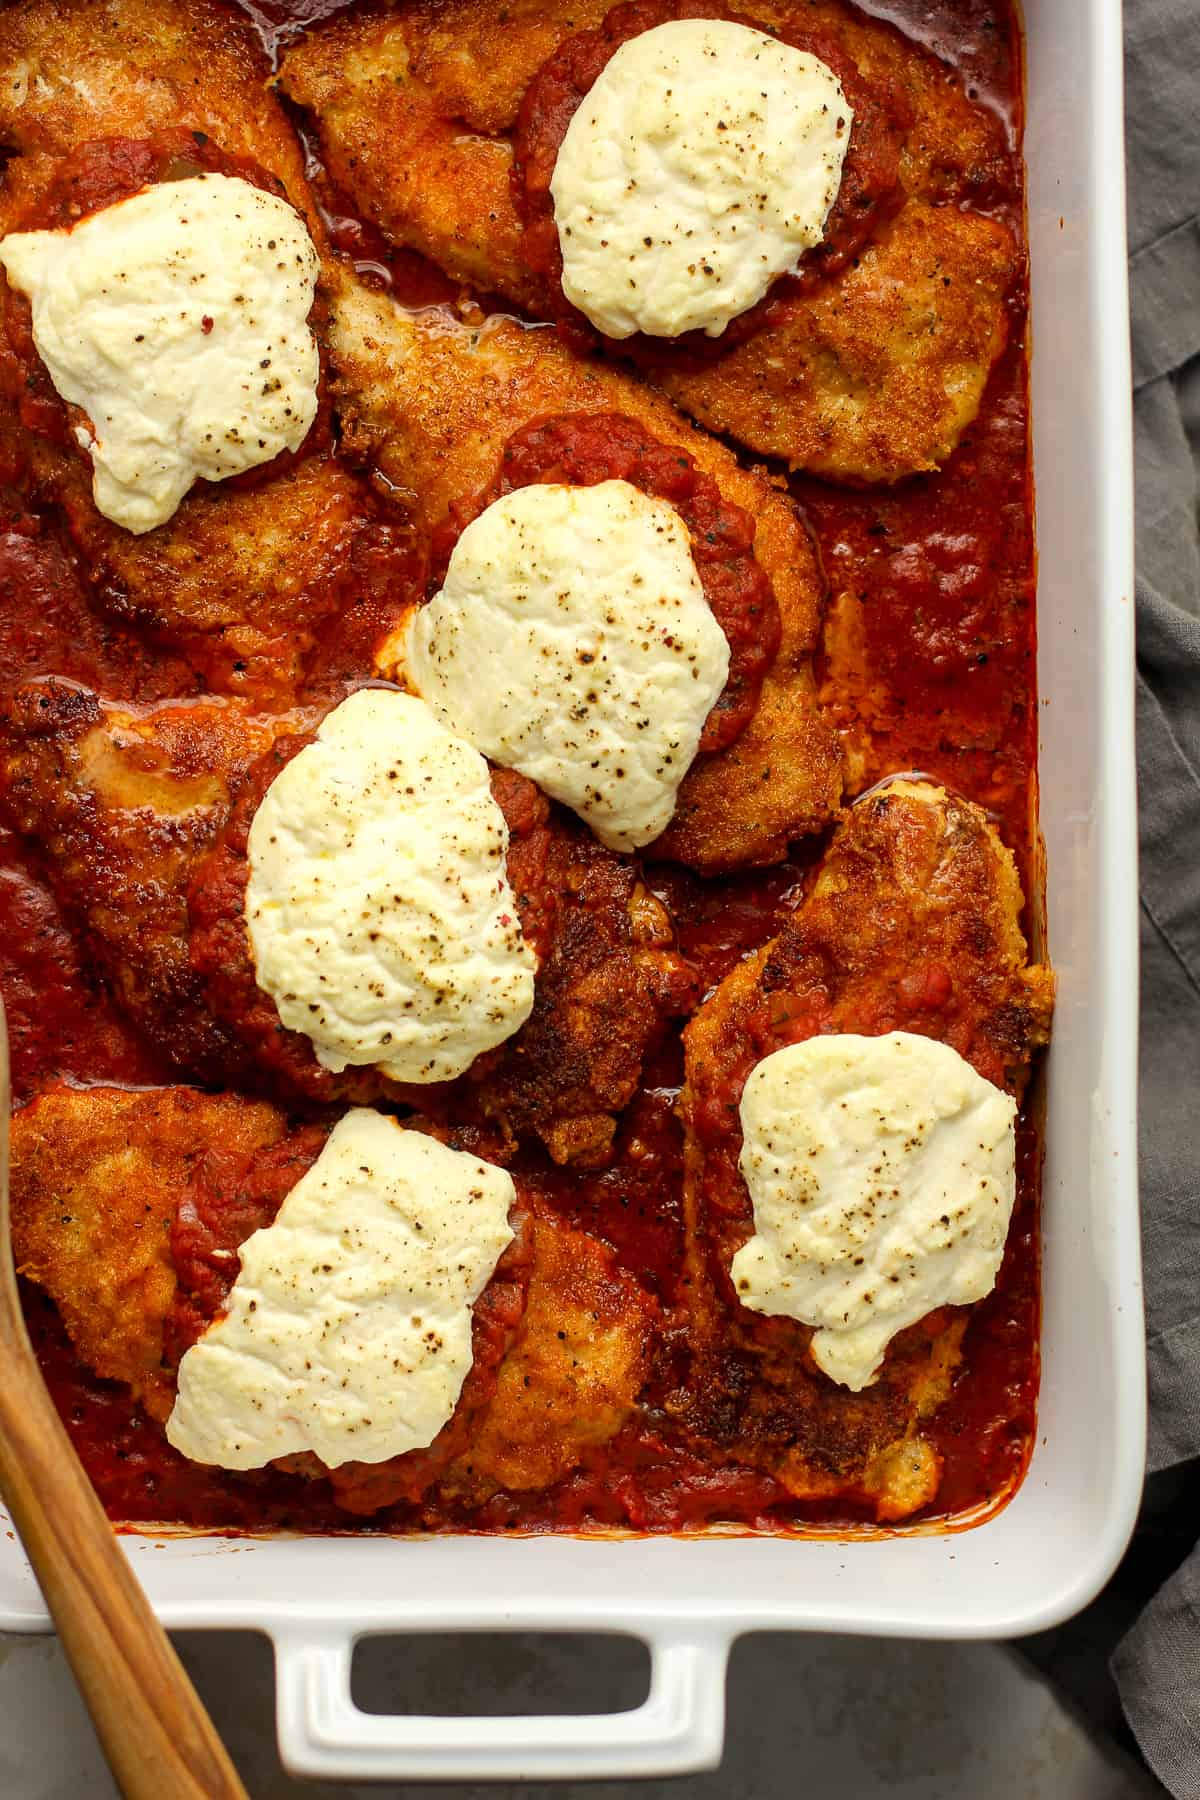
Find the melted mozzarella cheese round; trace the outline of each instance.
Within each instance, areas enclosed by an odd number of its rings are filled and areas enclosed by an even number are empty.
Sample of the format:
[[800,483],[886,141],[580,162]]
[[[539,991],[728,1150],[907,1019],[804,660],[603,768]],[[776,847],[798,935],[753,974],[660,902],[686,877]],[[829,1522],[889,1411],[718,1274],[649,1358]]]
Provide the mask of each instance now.
[[815,1361],[829,1377],[856,1392],[873,1381],[892,1338],[942,1304],[967,1305],[991,1291],[1000,1265],[1015,1197],[1015,1100],[981,1076],[950,1046],[899,1031],[885,1036],[825,1035],[782,1049],[759,1062],[746,1083],[741,1105],[744,1142],[739,1165],[753,1201],[756,1233],[732,1259],[731,1276],[742,1303],[759,1312],[785,1315],[817,1328],[810,1347]]
[[219,481],[299,447],[316,415],[320,357],[307,323],[318,272],[318,258],[303,219],[289,203],[238,178],[213,173],[158,184],[93,214],[70,228],[10,234],[0,241],[0,257],[11,283],[31,300],[34,343],[60,396],[83,411],[91,426],[77,428],[77,439],[92,459],[94,502],[105,516],[134,533],[144,533],[169,519],[197,477]]
[[686,529],[674,508],[620,480],[586,487],[533,484],[497,500],[464,530],[450,560],[442,592],[412,615],[406,638],[396,650],[406,678],[441,718],[495,762],[517,769],[582,816],[607,846],[630,851],[659,835],[671,818],[679,785],[694,758],[705,720],[727,680],[730,648],[705,599]]
[[535,957],[525,942],[506,870],[507,824],[491,792],[487,764],[473,748],[443,728],[420,700],[396,691],[360,690],[328,715],[311,743],[287,764],[267,791],[251,824],[245,916],[259,985],[274,999],[284,1025],[308,1035],[324,1068],[372,1064],[399,1081],[426,1083],[457,1077],[480,1054],[508,1038],[527,1018],[533,1006]]
[[331,1469],[349,1460],[374,1463],[429,1445],[452,1416],[472,1360],[472,1309],[513,1235],[507,1219],[516,1193],[508,1174],[369,1109],[358,1109],[339,1120],[315,1164],[288,1194],[273,1224],[252,1234],[240,1248],[241,1267],[223,1314],[181,1358],[177,1398],[166,1428],[169,1442],[192,1461],[247,1470],[296,1452],[313,1452]]
[[823,237],[827,217],[839,190],[853,115],[834,71],[817,58],[734,21],[696,19],[668,22],[629,40],[618,49],[574,114],[560,148],[551,184],[566,296],[603,333],[618,340],[638,332],[668,338],[696,328],[717,337]]

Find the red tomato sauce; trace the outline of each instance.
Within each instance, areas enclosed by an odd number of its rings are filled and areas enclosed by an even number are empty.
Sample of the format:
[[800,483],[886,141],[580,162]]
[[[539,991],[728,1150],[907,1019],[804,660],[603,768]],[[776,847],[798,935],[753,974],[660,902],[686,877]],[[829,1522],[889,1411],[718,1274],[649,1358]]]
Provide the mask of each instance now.
[[[925,770],[991,810],[1019,857],[1028,892],[1036,892],[1031,836],[1036,737],[1032,515],[1028,454],[1024,295],[1013,298],[1011,345],[993,376],[979,418],[945,471],[882,492],[854,493],[796,480],[834,594],[855,594],[863,622],[852,670],[824,665],[825,695],[856,758],[859,787],[901,769]],[[720,1521],[754,1531],[872,1529],[854,1504],[799,1505],[762,1472],[707,1463],[680,1440],[661,1404],[671,1379],[672,1324],[682,1258],[682,1133],[673,1107],[682,1075],[679,1044],[667,1043],[649,1064],[642,1090],[621,1117],[615,1161],[601,1172],[559,1170],[528,1149],[514,1167],[539,1203],[610,1242],[618,1259],[654,1292],[668,1316],[663,1352],[639,1413],[614,1442],[589,1452],[576,1472],[543,1494],[501,1494],[473,1511],[402,1502],[360,1522],[335,1503],[331,1484],[274,1469],[234,1475],[185,1462],[119,1386],[99,1380],[76,1362],[52,1304],[34,1288],[26,1291],[30,1328],[52,1392],[111,1517],[127,1523],[164,1521],[237,1531],[573,1531],[609,1527],[668,1533]],[[938,1500],[911,1524],[947,1521],[999,1502],[1017,1486],[1033,1445],[1038,1374],[1040,1141],[1032,1116],[1019,1126],[1019,1199],[996,1289],[971,1312],[957,1384],[929,1428],[945,1461]],[[138,1085],[172,1076],[101,990],[29,851],[0,833],[0,979],[9,1011],[18,1102],[50,1078]],[[50,521],[38,522],[13,487],[0,485],[0,686],[53,669],[117,698],[147,701],[195,689],[186,666],[89,606],[86,581]],[[1022,230],[1019,39],[1012,0],[873,0],[864,10],[895,23],[956,66],[967,89],[1006,120],[1011,150],[988,203]],[[822,849],[816,841],[773,869],[710,882],[665,864],[648,873],[678,919],[680,943],[708,987],[774,932]],[[418,257],[395,253],[328,188],[311,164],[337,246],[410,305],[440,303],[455,289]],[[339,9],[338,0],[245,0],[272,50],[308,20]],[[184,1224],[178,1252],[203,1288],[204,1238],[188,1243]],[[0,484],[16,480],[0,454]],[[203,1307],[221,1302],[218,1282]],[[352,640],[335,654],[354,660]]]
[[178,1279],[174,1302],[164,1329],[164,1356],[173,1365],[224,1310],[238,1271],[237,1249],[253,1232],[270,1225],[287,1195],[317,1159],[328,1135],[324,1126],[307,1126],[252,1158],[216,1144],[207,1149],[192,1172],[187,1191],[178,1204],[170,1235],[170,1255]]

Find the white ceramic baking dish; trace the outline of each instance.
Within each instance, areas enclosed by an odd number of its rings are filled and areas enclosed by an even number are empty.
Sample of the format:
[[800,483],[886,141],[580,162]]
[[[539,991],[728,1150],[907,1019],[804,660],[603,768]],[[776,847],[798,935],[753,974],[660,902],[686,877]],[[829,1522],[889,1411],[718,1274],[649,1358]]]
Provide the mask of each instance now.
[[[277,1650],[279,1735],[284,1761],[294,1772],[346,1779],[630,1777],[713,1767],[722,1753],[726,1654],[739,1633],[767,1629],[952,1637],[1002,1637],[1047,1627],[1085,1605],[1113,1570],[1131,1531],[1141,1487],[1144,1444],[1144,1380],[1135,1151],[1137,980],[1130,417],[1123,189],[1121,25],[1119,0],[1027,0],[1029,193],[1034,325],[1033,395],[1039,526],[1042,822],[1047,846],[1049,946],[1061,987],[1047,1086],[1043,1374],[1037,1447],[1024,1486],[1001,1514],[968,1532],[851,1542],[775,1538],[314,1540],[124,1539],[162,1620],[170,1627],[253,1628],[270,1633]],[[363,1715],[350,1701],[350,1667],[355,1641],[363,1635],[448,1630],[613,1631],[643,1638],[652,1649],[652,1686],[644,1706],[618,1715],[473,1720]],[[0,1531],[0,1628],[43,1631],[49,1622],[18,1543]]]

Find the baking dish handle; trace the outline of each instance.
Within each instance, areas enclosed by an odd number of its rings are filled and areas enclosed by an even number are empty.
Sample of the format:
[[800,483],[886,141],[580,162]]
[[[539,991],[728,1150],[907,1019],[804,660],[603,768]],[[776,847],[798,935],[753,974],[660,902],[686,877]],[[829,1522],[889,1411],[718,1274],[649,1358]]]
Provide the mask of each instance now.
[[277,1723],[281,1759],[288,1770],[298,1775],[357,1781],[618,1779],[682,1773],[716,1767],[722,1758],[729,1638],[704,1626],[634,1633],[647,1641],[652,1661],[649,1695],[641,1706],[630,1711],[592,1715],[473,1717],[364,1714],[351,1699],[351,1670],[356,1637],[335,1632],[276,1635]]

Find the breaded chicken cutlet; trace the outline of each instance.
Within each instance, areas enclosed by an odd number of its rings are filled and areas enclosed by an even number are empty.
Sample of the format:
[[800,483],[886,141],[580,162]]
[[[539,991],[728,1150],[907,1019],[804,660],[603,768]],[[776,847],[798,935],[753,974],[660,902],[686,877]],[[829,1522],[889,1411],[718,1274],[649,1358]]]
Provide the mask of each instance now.
[[940,1475],[939,1457],[920,1429],[948,1393],[968,1315],[963,1309],[940,1308],[894,1340],[877,1382],[854,1394],[836,1386],[816,1369],[807,1354],[811,1330],[789,1318],[760,1316],[740,1304],[729,1275],[730,1261],[754,1231],[751,1202],[738,1163],[742,1140],[738,1106],[748,1075],[763,1058],[786,1045],[831,1032],[879,1036],[901,1029],[948,1043],[987,1080],[1019,1097],[1035,1050],[1048,1039],[1054,984],[1048,968],[1030,964],[1020,926],[1023,898],[1014,859],[980,809],[928,783],[897,780],[860,800],[845,815],[806,898],[782,932],[723,980],[685,1028],[686,1078],[681,1103],[686,1131],[685,1210],[689,1240],[689,1338],[696,1358],[688,1395],[680,1401],[680,1421],[713,1453],[765,1466],[798,1498],[851,1495],[870,1502],[881,1519],[902,1517],[933,1499]]
[[[237,1266],[237,1245],[270,1222],[286,1194],[316,1158],[325,1135],[324,1127],[295,1127],[268,1103],[182,1088],[130,1090],[48,1088],[14,1117],[12,1132],[13,1247],[18,1268],[54,1299],[77,1354],[97,1375],[126,1384],[151,1417],[163,1424],[172,1410],[179,1357],[210,1320],[212,1269],[224,1266],[226,1289]],[[655,1304],[597,1240],[524,1201],[518,1188],[516,1236],[476,1305],[476,1355],[453,1417],[431,1446],[381,1463],[347,1463],[330,1472],[309,1456],[285,1459],[297,1473],[329,1475],[336,1500],[346,1511],[366,1516],[400,1500],[418,1500],[436,1481],[478,1500],[498,1488],[548,1487],[572,1468],[585,1448],[616,1433],[632,1409],[644,1376],[656,1314]]]
[[548,415],[616,414],[631,419],[662,443],[679,447],[717,484],[724,499],[749,513],[755,524],[753,552],[775,593],[781,624],[780,645],[748,722],[728,748],[697,758],[681,785],[674,818],[651,852],[709,872],[781,860],[791,840],[822,828],[834,813],[841,791],[841,756],[836,737],[816,706],[811,661],[820,621],[822,582],[811,544],[793,500],[753,471],[743,470],[725,447],[692,428],[667,402],[624,372],[575,358],[553,334],[497,319],[471,324],[430,313],[411,314],[344,272],[333,278],[329,343],[338,372],[337,401],[348,453],[362,458],[411,501],[426,535],[443,528],[453,510],[487,488],[497,471],[505,444],[519,428]]
[[901,33],[836,0],[759,1],[732,9],[684,3],[613,11],[603,0],[528,0],[498,12],[485,0],[400,4],[359,9],[309,33],[285,58],[279,81],[285,93],[311,113],[332,178],[399,245],[419,250],[454,277],[539,319],[563,316],[562,290],[533,266],[520,200],[528,175],[523,119],[542,71],[567,64],[589,34],[627,30],[626,13],[646,14],[641,29],[671,17],[728,16],[848,62],[874,108],[890,120],[892,187],[879,196],[871,233],[845,263],[781,293],[754,324],[702,348],[637,337],[631,345],[636,364],[699,422],[758,451],[836,481],[889,482],[942,465],[978,410],[990,371],[1007,341],[1006,295],[1020,261],[1011,231],[984,211],[1006,145],[998,121],[967,97],[948,70]]

